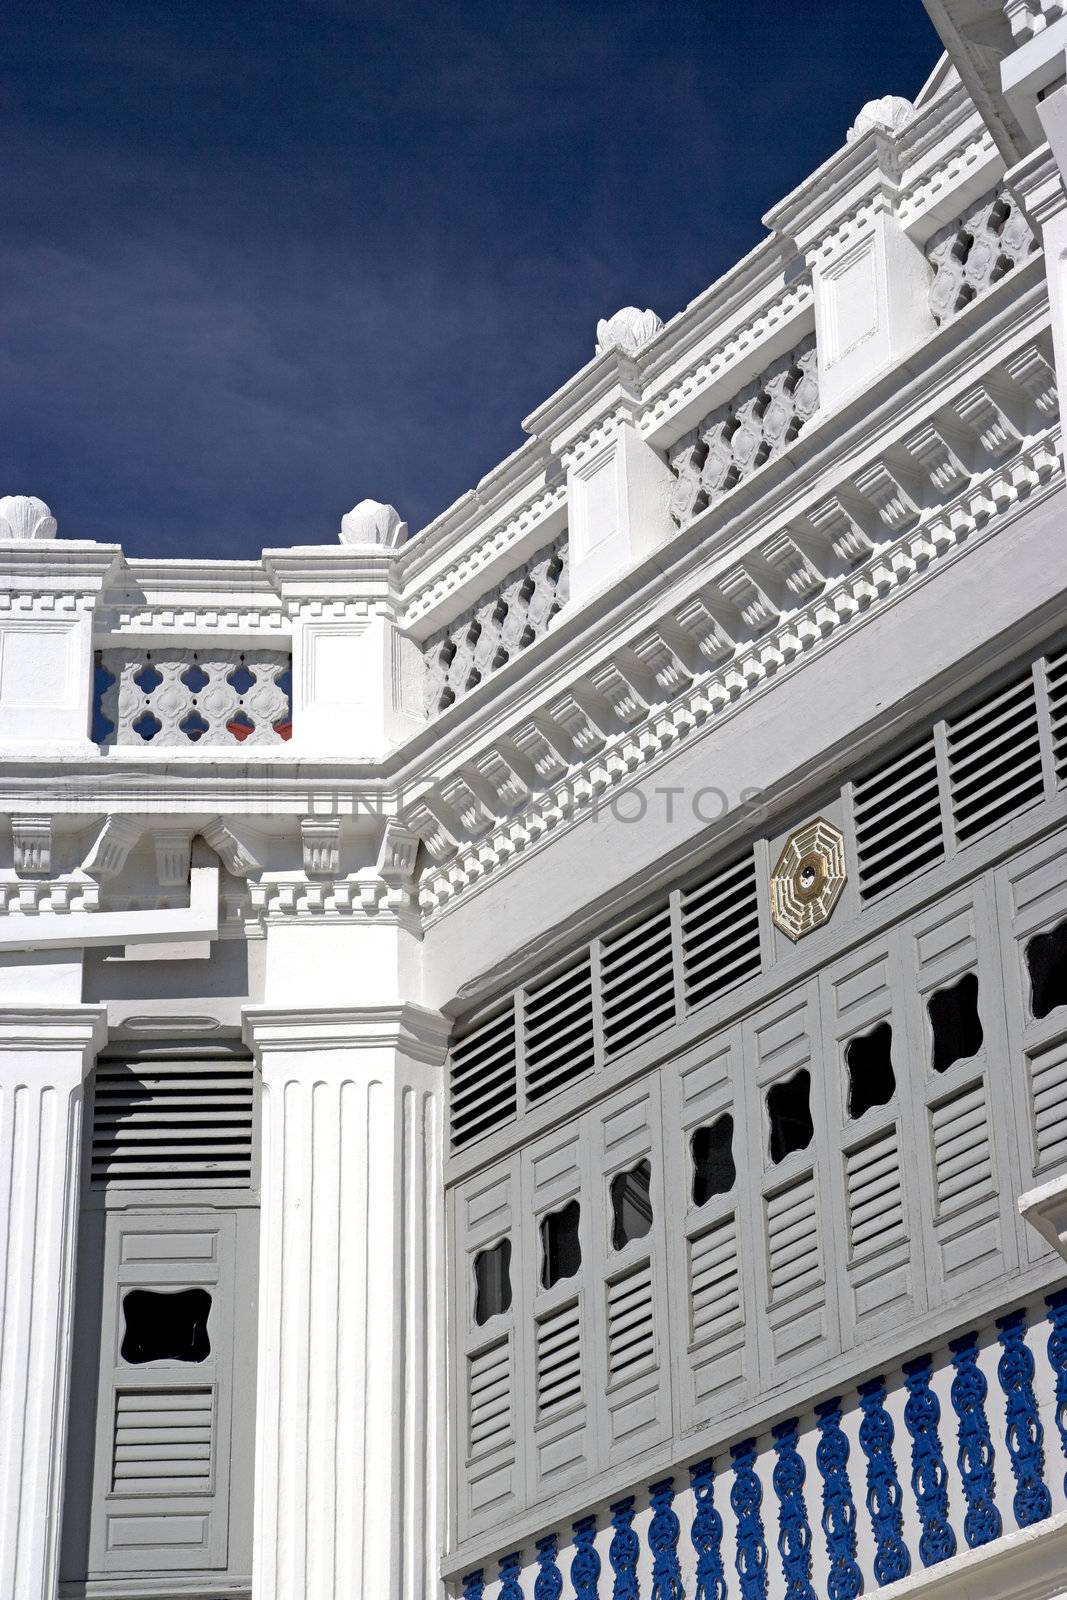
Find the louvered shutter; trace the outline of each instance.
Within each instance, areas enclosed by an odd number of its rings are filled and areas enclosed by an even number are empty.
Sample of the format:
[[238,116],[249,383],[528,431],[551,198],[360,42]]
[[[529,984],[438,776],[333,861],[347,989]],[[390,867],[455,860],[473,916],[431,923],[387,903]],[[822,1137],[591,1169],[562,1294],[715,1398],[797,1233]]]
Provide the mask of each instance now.
[[[205,1216],[194,1213],[161,1215],[118,1213],[110,1217],[103,1265],[108,1307],[102,1339],[90,1572],[100,1574],[224,1570],[227,1564],[237,1219],[232,1215]],[[210,1352],[202,1362],[165,1358],[134,1364],[124,1358],[125,1302],[131,1290],[149,1287],[163,1303],[179,1289],[194,1285],[203,1288],[212,1296],[207,1328]]]
[[639,1044],[645,1039],[674,1023],[677,1018],[671,912],[666,902],[651,913],[602,939],[600,961],[601,995],[605,1055],[612,1060]]
[[[1006,1059],[1000,964],[982,884],[940,902],[900,928],[906,987],[916,997],[909,1011],[916,1088],[913,1102],[923,1121],[915,1130],[914,1147],[920,1155],[925,1194],[924,1213],[929,1293],[934,1304],[960,1296],[1003,1274],[1015,1261],[1014,1182],[1007,1158],[1006,1131],[1015,1114],[1009,1087],[989,1065]],[[933,1069],[935,1036],[929,1008],[934,996],[954,990],[967,973],[977,979],[977,1007],[983,1035],[980,1047],[937,1072]]]
[[[1030,941],[1037,935],[1046,935],[1067,920],[1067,843],[1062,832],[1036,844],[999,868],[995,874],[1003,965],[1007,977],[1005,997],[1009,1032],[1004,1056],[1016,1075],[1011,1080],[1013,1109],[1020,1121],[1019,1138],[1024,1164],[1018,1183],[1023,1190],[1067,1173],[1067,1007],[1055,1006],[1044,1018],[1035,1018],[1026,953]],[[1047,1258],[1050,1248],[1030,1226],[1022,1228],[1023,1246],[1030,1260]]]
[[[826,1086],[826,1116],[831,1140],[839,1150],[837,1212],[843,1219],[842,1236],[846,1246],[840,1288],[844,1340],[856,1343],[914,1314],[925,1306],[922,1255],[914,1248],[916,1197],[909,1193],[908,1175],[915,1165],[907,1157],[907,1121],[910,1094],[909,1043],[905,1022],[906,1006],[893,998],[901,989],[896,945],[882,938],[835,963],[821,975]],[[892,1094],[864,1068],[861,1053],[875,1038],[885,1040],[894,1083]]]
[[449,1059],[449,1109],[452,1150],[457,1151],[513,1121],[517,1110],[516,1028],[514,1003],[510,1001],[506,1009],[456,1038],[451,1047]]
[[946,740],[953,827],[960,845],[974,840],[1043,798],[1044,786],[1034,674],[1030,668],[946,723]]
[[92,1184],[140,1188],[249,1187],[252,1175],[253,1135],[253,1068],[251,1062],[228,1060],[205,1063],[184,1061],[112,1062],[104,1060],[97,1066],[94,1083],[91,1160]]
[[680,892],[679,917],[686,1006],[692,1011],[760,972],[761,954],[757,884],[754,853],[750,850],[744,857]]
[[[653,1075],[605,1100],[589,1117],[590,1166],[593,1177],[593,1265],[599,1285],[593,1320],[597,1331],[597,1380],[602,1467],[621,1463],[671,1434],[670,1352],[665,1253],[666,1222],[658,1075]],[[651,1225],[648,1232],[616,1249],[613,1245],[611,1186],[613,1179],[634,1169],[644,1159],[651,1165]]]
[[526,1102],[530,1107],[591,1073],[595,1065],[593,979],[590,954],[586,950],[578,961],[569,963],[563,970],[527,988],[522,1009]]
[[[480,1532],[524,1504],[525,1487],[523,1370],[517,1327],[523,1312],[524,1265],[519,1227],[519,1157],[512,1157],[457,1186],[452,1195],[452,1227],[454,1231],[453,1325],[456,1331],[454,1383],[458,1424],[454,1431],[455,1466],[458,1491],[459,1539]],[[504,1240],[510,1241],[510,1306],[479,1325],[476,1321],[475,1257]]]
[[1061,786],[1067,783],[1067,648],[1048,655],[1046,677],[1051,732],[1053,763],[1057,784]]
[[[75,1311],[75,1364],[62,1566],[64,1579],[147,1581],[156,1575],[203,1571],[215,1583],[247,1581],[251,1562],[252,1466],[256,1371],[246,1352],[255,1345],[258,1244],[255,1075],[249,1058],[214,1044],[187,1057],[147,1049],[123,1060],[101,1057],[94,1071],[85,1128],[86,1156]],[[145,1307],[152,1316],[136,1334]]]
[[852,784],[852,803],[859,874],[859,894],[865,902],[895,889],[943,860],[945,848],[935,737],[932,730],[921,739]]
[[[591,1237],[588,1185],[582,1182],[587,1165],[588,1122],[568,1122],[523,1151],[523,1215],[526,1232],[524,1290],[527,1363],[534,1376],[528,1388],[526,1429],[532,1470],[531,1497],[542,1498],[588,1478],[595,1465],[593,1411],[589,1402],[596,1383],[590,1327]],[[545,1288],[542,1228],[546,1218],[576,1200],[579,1206],[579,1238],[582,1260],[577,1272]]]
[[[738,1106],[737,1085],[744,1083],[740,1028],[734,1026],[664,1067],[664,1121],[667,1143],[665,1152],[671,1289],[670,1322],[682,1386],[676,1400],[677,1424],[683,1432],[706,1425],[743,1402],[751,1392],[756,1366],[756,1321],[752,1298],[753,1257],[749,1231],[744,1113]],[[732,1118],[733,1183],[698,1203],[694,1196],[692,1138],[698,1129],[720,1126],[723,1117]]]
[[[823,1115],[818,985],[810,984],[758,1012],[744,1025],[744,1047],[748,1098],[747,1123],[760,1144],[751,1161],[764,1240],[761,1267],[762,1315],[759,1320],[761,1381],[771,1385],[837,1351],[839,1343],[836,1298],[827,1292],[836,1275],[833,1247],[826,1119]],[[776,1162],[771,1160],[768,1090],[793,1082],[802,1070],[811,1074],[810,1105],[814,1130],[809,1144]]]

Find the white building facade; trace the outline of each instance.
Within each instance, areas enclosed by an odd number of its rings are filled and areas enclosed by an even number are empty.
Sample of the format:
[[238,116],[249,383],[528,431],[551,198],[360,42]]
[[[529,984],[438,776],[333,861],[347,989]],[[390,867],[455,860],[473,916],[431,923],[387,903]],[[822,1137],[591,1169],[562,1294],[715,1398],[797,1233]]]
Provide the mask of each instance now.
[[765,242],[670,322],[630,307],[599,324],[595,357],[524,423],[528,442],[414,538],[392,507],[361,501],[329,544],[264,550],[260,561],[144,561],[66,534],[32,495],[0,505],[0,1267],[0,1597],[36,1600],[850,1600],[869,1594],[1052,1600],[1067,1591],[1067,516],[1057,380],[1067,362],[1067,9],[1055,0],[925,0],[947,51],[914,104],[892,96],[864,107],[837,153],[767,216]]

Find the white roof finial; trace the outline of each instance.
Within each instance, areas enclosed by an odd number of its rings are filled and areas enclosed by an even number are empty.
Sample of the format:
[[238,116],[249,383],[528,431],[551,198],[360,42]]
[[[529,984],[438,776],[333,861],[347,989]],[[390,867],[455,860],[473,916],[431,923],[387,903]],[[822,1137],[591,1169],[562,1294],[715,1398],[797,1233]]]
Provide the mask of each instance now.
[[901,96],[889,95],[866,102],[861,109],[845,138],[849,144],[874,128],[895,135],[912,115],[914,109],[911,101]]
[[608,319],[602,319],[598,322],[596,352],[600,354],[616,349],[627,355],[633,356],[663,328],[663,321],[651,308],[642,311],[636,307],[623,307]]
[[408,536],[408,529],[393,506],[383,504],[368,498],[357,503],[341,520],[339,535],[340,543],[348,545],[375,545],[392,549],[402,544]]
[[22,495],[7,495],[0,498],[0,540],[39,541],[55,538],[57,531],[57,524],[47,505],[37,497]]

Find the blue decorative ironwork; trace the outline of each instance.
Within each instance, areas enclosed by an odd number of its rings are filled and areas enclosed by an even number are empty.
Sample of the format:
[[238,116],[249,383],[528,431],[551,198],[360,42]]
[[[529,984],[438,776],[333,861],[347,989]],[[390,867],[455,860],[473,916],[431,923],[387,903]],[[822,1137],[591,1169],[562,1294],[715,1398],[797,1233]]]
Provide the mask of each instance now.
[[[1067,1457],[1067,1288],[1048,1297],[1046,1303],[1049,1309],[1050,1331],[1048,1341],[1048,1354],[1055,1376],[1056,1422],[1063,1451]],[[1067,1476],[1065,1476],[1065,1492],[1067,1492]]]
[[773,1471],[773,1482],[779,1503],[779,1532],[777,1541],[785,1582],[785,1600],[816,1600],[811,1581],[811,1533],[803,1494],[805,1467],[797,1448],[797,1419],[790,1419],[776,1426],[773,1431],[777,1459]]
[[558,1551],[557,1536],[552,1534],[537,1541],[536,1552],[538,1571],[534,1587],[534,1600],[559,1600],[563,1587],[563,1577],[558,1566]]
[[957,1461],[967,1505],[964,1523],[964,1536],[969,1548],[974,1549],[998,1539],[1002,1533],[1002,1519],[995,1502],[994,1450],[985,1409],[988,1386],[977,1360],[977,1336],[972,1332],[950,1343],[955,1373],[951,1388],[951,1400],[958,1420],[957,1435],[958,1446]]
[[749,1439],[731,1447],[734,1477],[730,1495],[731,1505],[737,1518],[735,1564],[741,1583],[741,1600],[767,1600],[767,1550],[761,1513],[762,1489],[754,1467],[756,1453],[754,1439]]
[[499,1566],[499,1578],[501,1586],[498,1593],[498,1600],[524,1600],[520,1582],[521,1560],[518,1551],[502,1557]]
[[885,1387],[883,1378],[876,1378],[860,1386],[859,1394],[862,1416],[859,1438],[866,1458],[867,1495],[866,1502],[871,1518],[876,1545],[874,1572],[880,1586],[905,1578],[910,1573],[910,1556],[903,1540],[902,1493],[893,1456],[894,1431],[892,1421],[885,1409]]
[[463,1577],[463,1600],[482,1600],[484,1588],[484,1569],[477,1569],[470,1572]]
[[930,1384],[932,1358],[926,1354],[905,1364],[903,1370],[908,1397],[905,1405],[904,1420],[911,1438],[911,1483],[917,1504],[921,1526],[919,1553],[924,1566],[931,1567],[953,1556],[957,1548],[956,1538],[950,1524],[947,1485],[948,1474],[938,1430],[941,1415],[940,1404]]
[[834,1398],[815,1408],[820,1437],[816,1452],[816,1463],[822,1478],[822,1526],[830,1565],[827,1586],[828,1600],[856,1600],[862,1589],[862,1575],[856,1560],[856,1511],[847,1470],[850,1452],[847,1438],[841,1427],[840,1399]]
[[1006,1399],[1006,1441],[1016,1485],[1013,1503],[1015,1518],[1020,1527],[1031,1526],[1051,1515],[1051,1497],[1044,1480],[1043,1428],[1039,1417],[1033,1383],[1035,1363],[1025,1340],[1025,1314],[1017,1311],[997,1321],[1002,1351],[998,1364],[998,1378]]
[[576,1600],[598,1600],[598,1582],[601,1569],[601,1560],[595,1546],[596,1516],[587,1516],[576,1521],[573,1526],[575,1552],[571,1564],[570,1574]]
[[690,1474],[696,1507],[691,1532],[691,1539],[697,1556],[695,1600],[727,1600],[727,1587],[721,1548],[723,1533],[722,1517],[714,1505],[714,1463],[710,1458],[691,1467]]
[[677,1546],[680,1532],[679,1519],[673,1509],[673,1478],[666,1478],[651,1485],[649,1490],[653,1513],[648,1532],[648,1541],[653,1554],[653,1566],[651,1600],[683,1600],[683,1590]]
[[639,1592],[637,1569],[640,1547],[638,1536],[632,1526],[634,1515],[634,1498],[630,1496],[615,1503],[610,1507],[613,1532],[608,1554],[614,1577],[613,1600],[638,1600]]

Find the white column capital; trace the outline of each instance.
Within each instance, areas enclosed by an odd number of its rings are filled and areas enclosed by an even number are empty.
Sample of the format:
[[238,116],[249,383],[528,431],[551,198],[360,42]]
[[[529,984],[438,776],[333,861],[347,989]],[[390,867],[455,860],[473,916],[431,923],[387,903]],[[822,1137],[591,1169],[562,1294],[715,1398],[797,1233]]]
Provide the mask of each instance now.
[[82,1075],[88,1071],[107,1034],[107,1008],[103,1005],[17,1005],[0,1005],[0,1052],[67,1055],[79,1051]]
[[336,1051],[395,1049],[406,1057],[434,1067],[444,1063],[451,1024],[441,1013],[410,1002],[373,1006],[303,1008],[252,1006],[244,1008],[244,1040],[258,1057],[271,1052],[297,1053],[306,1052],[314,1059],[323,1051]]

